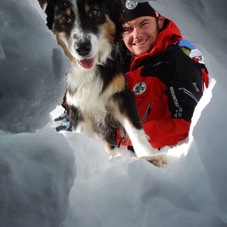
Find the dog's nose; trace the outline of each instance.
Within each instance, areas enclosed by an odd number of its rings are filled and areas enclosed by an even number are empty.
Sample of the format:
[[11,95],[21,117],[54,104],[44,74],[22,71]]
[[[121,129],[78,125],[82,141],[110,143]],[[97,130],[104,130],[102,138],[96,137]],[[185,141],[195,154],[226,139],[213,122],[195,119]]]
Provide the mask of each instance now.
[[91,50],[91,43],[90,42],[86,42],[81,44],[77,46],[79,47],[76,47],[76,52],[81,56],[86,56]]

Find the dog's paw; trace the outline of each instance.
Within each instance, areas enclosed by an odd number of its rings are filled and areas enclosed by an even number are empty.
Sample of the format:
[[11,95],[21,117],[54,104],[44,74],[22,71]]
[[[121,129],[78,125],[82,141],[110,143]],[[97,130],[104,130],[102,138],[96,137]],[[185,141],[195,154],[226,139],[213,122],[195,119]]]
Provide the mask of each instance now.
[[155,154],[151,156],[142,157],[155,166],[159,167],[163,167],[167,165],[168,164],[167,157],[163,154]]

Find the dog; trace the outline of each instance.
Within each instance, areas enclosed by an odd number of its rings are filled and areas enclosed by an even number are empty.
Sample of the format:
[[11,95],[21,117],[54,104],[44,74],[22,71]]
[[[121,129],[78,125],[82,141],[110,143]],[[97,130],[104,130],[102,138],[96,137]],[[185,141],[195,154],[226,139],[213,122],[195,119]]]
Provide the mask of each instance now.
[[148,141],[148,137],[142,128],[133,95],[128,89],[126,83],[123,71],[124,67],[123,64],[124,60],[121,51],[121,35],[123,30],[121,22],[122,6],[120,0],[39,0],[40,4],[47,15],[47,25],[53,32],[56,36],[59,45],[63,48],[66,55],[71,60],[71,67],[67,75],[67,82],[66,101],[69,111],[69,117],[74,129],[78,130],[89,136],[98,135],[103,141],[107,152],[111,151],[112,147],[109,142],[118,128],[123,127],[131,140],[135,153],[138,158],[145,158],[154,164],[159,166],[162,162],[160,157],[156,155],[154,150]]

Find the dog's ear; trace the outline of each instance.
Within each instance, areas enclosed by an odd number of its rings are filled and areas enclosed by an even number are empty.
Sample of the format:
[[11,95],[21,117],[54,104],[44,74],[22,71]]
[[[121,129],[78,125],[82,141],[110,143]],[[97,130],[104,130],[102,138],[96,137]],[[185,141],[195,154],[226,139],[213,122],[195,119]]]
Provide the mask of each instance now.
[[121,19],[123,11],[123,8],[121,0],[105,0],[106,4],[108,7],[110,11],[112,19],[111,17],[112,20],[117,20],[119,21]]
[[47,25],[50,30],[51,30],[54,22],[54,9],[55,9],[54,5],[56,0],[38,0],[40,5],[46,14],[47,16]]
[[38,0],[40,5],[44,11],[46,10],[49,0]]
[[[123,30],[122,23],[123,10],[123,6],[121,0],[105,0],[105,2],[109,10],[111,19],[115,24],[116,26],[117,34],[121,34]],[[121,36],[117,37],[120,38],[121,38]]]

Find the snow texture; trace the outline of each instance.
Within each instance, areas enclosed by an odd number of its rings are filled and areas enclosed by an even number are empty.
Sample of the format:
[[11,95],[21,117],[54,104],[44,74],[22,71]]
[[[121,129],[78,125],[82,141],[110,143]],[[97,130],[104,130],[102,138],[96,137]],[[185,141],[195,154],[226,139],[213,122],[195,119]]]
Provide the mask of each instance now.
[[111,159],[105,154],[102,142],[74,132],[59,133],[52,127],[54,123],[50,114],[61,102],[65,88],[65,74],[70,66],[62,50],[57,44],[55,38],[45,25],[45,16],[35,0],[14,0],[6,1],[0,0],[0,125],[0,227],[117,227],[223,227],[227,226],[227,154],[226,150],[227,120],[227,79],[226,75],[227,43],[227,2],[223,0],[216,1],[210,0],[170,0],[151,1],[150,4],[162,14],[175,21],[182,31],[185,38],[190,41],[203,52],[208,70],[212,79],[210,86],[206,91],[195,112],[189,138],[174,148],[163,148],[169,157],[169,165],[164,168],[157,168],[146,161],[133,159],[123,148],[118,151],[122,156]]

